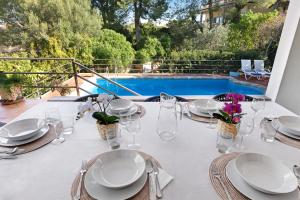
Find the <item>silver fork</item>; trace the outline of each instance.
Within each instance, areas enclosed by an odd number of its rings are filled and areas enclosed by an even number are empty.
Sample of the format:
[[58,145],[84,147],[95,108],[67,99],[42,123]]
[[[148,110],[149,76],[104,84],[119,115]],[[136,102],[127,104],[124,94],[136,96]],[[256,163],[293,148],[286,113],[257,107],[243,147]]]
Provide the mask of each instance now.
[[228,200],[232,200],[232,199],[225,184],[223,182],[221,178],[221,176],[218,171],[218,169],[214,168],[212,172],[212,174],[220,183],[226,194]]
[[80,173],[80,178],[76,193],[75,197],[74,195],[74,200],[80,200],[81,196],[82,180],[84,175],[87,170],[87,162],[88,161],[84,160],[83,159],[81,168]]

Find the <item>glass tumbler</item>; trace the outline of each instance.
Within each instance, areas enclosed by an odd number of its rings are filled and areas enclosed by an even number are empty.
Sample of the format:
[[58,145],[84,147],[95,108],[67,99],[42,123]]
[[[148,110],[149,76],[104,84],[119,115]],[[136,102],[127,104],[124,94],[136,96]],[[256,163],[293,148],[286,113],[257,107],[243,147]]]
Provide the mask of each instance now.
[[260,125],[261,139],[266,142],[270,143],[274,142],[276,133],[277,133],[278,127],[279,127],[277,122],[275,121],[271,122],[273,123],[273,127],[268,120],[263,120]]
[[234,144],[234,135],[231,133],[224,131],[218,131],[216,146],[216,147],[220,153],[229,153],[231,149]]

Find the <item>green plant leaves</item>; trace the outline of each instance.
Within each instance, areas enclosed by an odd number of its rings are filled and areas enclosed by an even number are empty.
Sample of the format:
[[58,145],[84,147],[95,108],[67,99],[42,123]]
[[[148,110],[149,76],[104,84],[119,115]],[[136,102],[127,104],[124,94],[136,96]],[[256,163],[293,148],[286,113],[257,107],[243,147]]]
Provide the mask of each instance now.
[[115,116],[112,116],[108,115],[104,112],[94,112],[92,116],[94,118],[101,124],[105,124],[106,125],[115,123],[119,122],[119,117]]

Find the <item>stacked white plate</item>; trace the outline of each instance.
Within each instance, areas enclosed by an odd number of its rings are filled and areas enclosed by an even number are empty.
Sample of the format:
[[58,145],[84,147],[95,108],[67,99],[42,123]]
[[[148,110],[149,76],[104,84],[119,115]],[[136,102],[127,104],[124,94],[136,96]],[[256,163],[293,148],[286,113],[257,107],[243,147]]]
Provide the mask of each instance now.
[[298,200],[299,198],[298,183],[297,179],[292,170],[291,170],[281,162],[274,158],[265,155],[254,153],[245,153],[240,155],[235,159],[229,162],[226,168],[226,174],[228,178],[235,188],[250,199],[254,199],[267,200],[271,199],[274,200]]
[[138,106],[131,101],[126,99],[116,99],[111,101],[107,110],[107,114],[112,115],[122,116],[126,116],[134,114],[138,111]]
[[[216,101],[209,99],[199,99],[194,101],[193,101],[188,104],[189,111],[193,114],[198,116],[205,117],[210,117],[209,112],[214,112],[218,110],[219,108],[218,103]],[[208,104],[209,100],[211,102]]]
[[133,196],[139,192],[143,188],[145,184],[147,179],[146,166],[145,161],[141,155],[135,151],[129,150],[116,150],[114,151],[106,152],[100,155],[92,166],[88,170],[86,174],[84,182],[86,190],[93,198],[97,199],[114,200],[127,199]]
[[40,119],[34,118],[28,118],[30,119],[26,119],[15,121],[4,126],[0,128],[0,146],[16,146],[28,143],[38,139],[45,135],[48,131],[49,129],[48,125],[46,125],[45,121]]
[[272,123],[272,125],[275,129],[278,128],[278,131],[287,136],[295,139],[300,140],[300,119],[299,117],[291,116],[280,116],[277,120],[273,120]]

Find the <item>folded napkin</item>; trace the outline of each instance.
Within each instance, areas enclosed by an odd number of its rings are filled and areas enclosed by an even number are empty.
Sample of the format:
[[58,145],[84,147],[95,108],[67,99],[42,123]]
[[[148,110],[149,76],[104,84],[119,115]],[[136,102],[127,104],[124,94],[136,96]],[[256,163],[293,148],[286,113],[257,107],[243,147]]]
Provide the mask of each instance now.
[[[170,175],[164,170],[160,168],[159,169],[158,179],[161,189],[163,190],[174,178]],[[151,192],[151,187],[150,190],[150,200],[154,200],[158,199],[156,197],[156,188],[154,183],[155,177],[154,173],[151,173],[149,178],[151,179],[150,181],[151,183],[149,184],[153,183],[153,184],[152,190],[153,189]],[[149,185],[150,188],[151,186]]]

